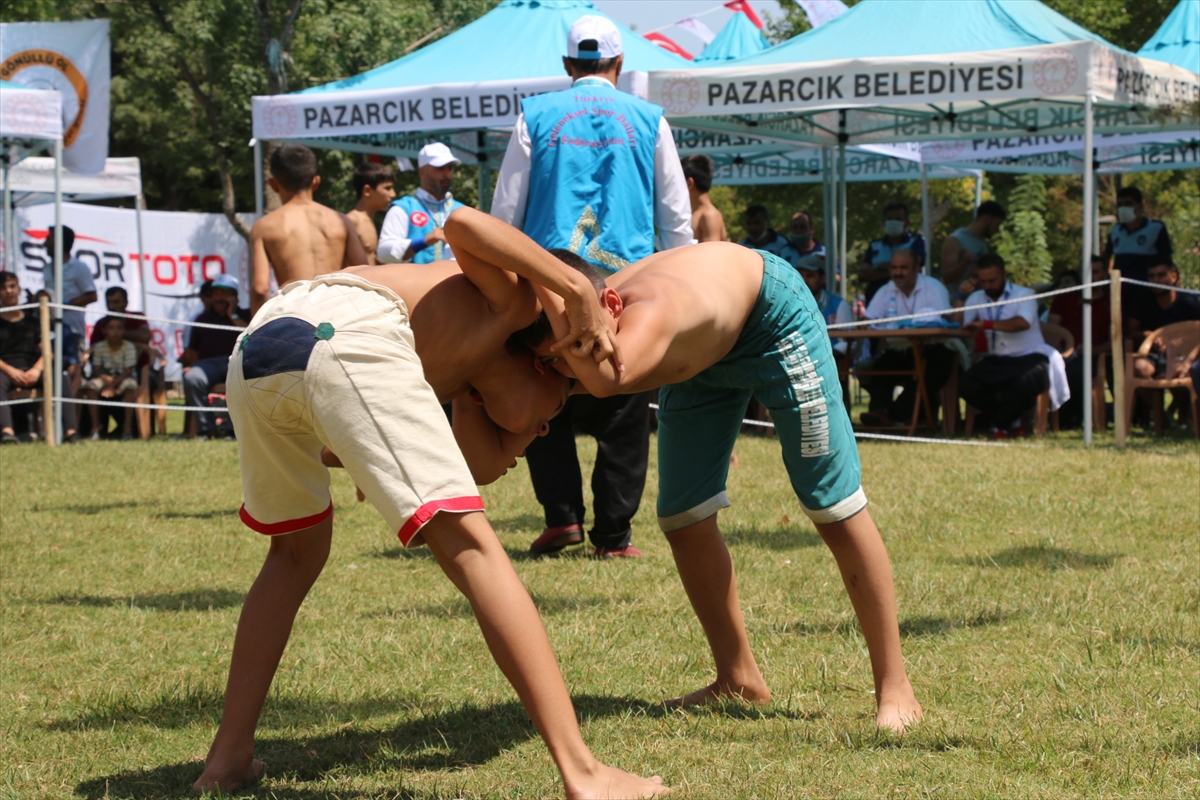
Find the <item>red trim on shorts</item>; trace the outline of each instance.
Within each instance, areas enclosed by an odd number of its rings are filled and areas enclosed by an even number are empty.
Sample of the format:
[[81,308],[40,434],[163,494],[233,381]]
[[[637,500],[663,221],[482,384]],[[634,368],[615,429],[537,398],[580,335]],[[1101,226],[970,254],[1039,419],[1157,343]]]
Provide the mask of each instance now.
[[403,546],[407,547],[409,543],[421,528],[431,520],[438,511],[461,512],[477,511],[485,510],[481,496],[466,496],[428,502],[417,509],[398,532],[398,536]]
[[239,516],[244,524],[258,533],[270,536],[288,534],[311,527],[332,516],[333,512],[332,501],[327,509],[317,514],[302,518],[274,523],[264,523],[254,519],[247,511],[244,504],[240,507]]

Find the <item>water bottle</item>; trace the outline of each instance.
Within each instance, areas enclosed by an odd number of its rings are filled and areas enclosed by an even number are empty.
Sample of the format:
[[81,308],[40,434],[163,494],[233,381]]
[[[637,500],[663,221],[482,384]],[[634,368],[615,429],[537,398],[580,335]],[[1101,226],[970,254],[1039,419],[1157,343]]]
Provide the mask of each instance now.
[[[890,318],[898,316],[898,310],[894,293],[889,295],[888,303],[885,317]],[[897,327],[893,322],[886,327],[892,328]]]

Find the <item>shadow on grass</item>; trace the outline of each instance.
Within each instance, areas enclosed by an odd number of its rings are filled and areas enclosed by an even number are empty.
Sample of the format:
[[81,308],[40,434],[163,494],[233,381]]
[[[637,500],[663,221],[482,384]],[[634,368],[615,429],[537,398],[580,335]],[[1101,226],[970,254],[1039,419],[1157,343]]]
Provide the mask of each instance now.
[[824,544],[819,536],[814,530],[797,530],[793,528],[780,528],[734,527],[721,532],[728,545],[743,545],[779,551],[785,551],[818,546]]
[[518,516],[501,519],[491,519],[490,521],[494,530],[500,534],[527,533],[540,534],[545,524],[544,516],[536,514],[523,514]]
[[219,518],[229,518],[236,517],[238,512],[236,508],[225,508],[221,509],[212,509],[205,511],[165,511],[152,514],[155,519],[186,519],[209,520]]
[[114,607],[133,608],[168,612],[217,610],[239,606],[243,603],[246,593],[225,589],[199,589],[188,591],[169,593],[144,594],[130,596],[62,595],[43,601],[48,604],[109,608]]
[[[485,764],[504,752],[538,735],[522,706],[514,701],[490,706],[466,705],[426,715],[385,729],[351,728],[313,737],[258,738],[255,754],[266,762],[268,780],[290,783],[318,782],[330,775],[355,776],[411,771],[446,771]],[[190,786],[203,770],[200,761],[189,761],[95,777],[75,786],[75,795],[86,798],[120,797],[144,800],[190,796]],[[585,696],[574,698],[577,710],[586,719],[642,712],[652,715],[657,708],[632,698]],[[282,798],[311,798],[332,796],[299,787],[270,790],[271,796]],[[424,794],[387,792],[388,797],[410,798],[439,796],[443,793]]]
[[973,617],[954,619],[944,616],[923,616],[909,617],[901,620],[899,627],[903,638],[913,638],[943,635],[952,631],[974,629],[1004,622],[1012,618],[1007,614],[995,611],[977,614]]
[[434,560],[434,557],[427,547],[407,548],[398,546],[377,550],[373,550],[367,553],[368,556],[382,559],[395,560]]
[[[398,617],[415,616],[448,619],[469,619],[474,617],[473,611],[467,600],[462,597],[456,597],[441,603],[429,604],[407,608],[395,608],[380,612],[373,612],[365,615],[369,618],[380,617]],[[636,601],[632,598],[624,597],[615,598],[570,596],[553,596],[531,595],[540,615],[554,615],[568,612],[585,611],[597,608]]]
[[1119,553],[1099,554],[1083,553],[1070,549],[1040,544],[1036,545],[1007,548],[992,555],[958,560],[956,563],[985,568],[1017,568],[1034,567],[1049,571],[1055,571],[1063,569],[1107,569],[1112,567],[1115,561],[1123,555]]
[[[116,726],[138,726],[162,729],[178,729],[215,726],[219,722],[224,700],[224,691],[215,687],[181,685],[148,699],[134,695],[93,700],[85,711],[74,716],[55,720],[46,725],[47,730],[63,731],[108,730]],[[260,728],[308,726],[326,723],[366,719],[395,712],[403,708],[420,706],[418,701],[407,696],[377,697],[351,701],[343,701],[300,696],[284,696],[270,695],[264,706]]]
[[157,507],[162,504],[158,501],[147,501],[130,500],[106,503],[80,504],[48,505],[35,504],[31,510],[35,512],[69,512],[84,515],[96,515],[121,510],[148,507]]

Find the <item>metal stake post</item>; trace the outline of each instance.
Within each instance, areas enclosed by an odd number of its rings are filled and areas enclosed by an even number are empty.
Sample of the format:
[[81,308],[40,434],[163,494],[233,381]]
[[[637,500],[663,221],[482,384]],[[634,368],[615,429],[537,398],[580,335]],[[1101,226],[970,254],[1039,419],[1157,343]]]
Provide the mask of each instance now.
[[[53,150],[54,160],[54,189],[55,223],[53,231],[54,253],[53,260],[54,300],[58,303],[65,303],[62,293],[63,285],[62,186],[62,161],[63,143],[61,138],[54,140]],[[63,396],[63,313],[60,309],[54,318],[54,406],[53,421],[54,437],[56,442],[63,442],[63,404],[60,400]]]
[[1084,418],[1083,424],[1085,446],[1091,447],[1093,436],[1093,405],[1090,401],[1093,371],[1092,364],[1092,325],[1091,250],[1093,242],[1094,208],[1095,195],[1094,190],[1094,128],[1093,97],[1089,91],[1085,99],[1083,199],[1083,240],[1081,274],[1083,281],[1083,379],[1082,390],[1090,400],[1083,402]]
[[930,260],[931,237],[930,214],[930,203],[927,168],[923,162],[920,166],[920,179],[922,226],[922,231],[927,251],[927,255],[921,272],[925,275],[929,275],[931,268]]

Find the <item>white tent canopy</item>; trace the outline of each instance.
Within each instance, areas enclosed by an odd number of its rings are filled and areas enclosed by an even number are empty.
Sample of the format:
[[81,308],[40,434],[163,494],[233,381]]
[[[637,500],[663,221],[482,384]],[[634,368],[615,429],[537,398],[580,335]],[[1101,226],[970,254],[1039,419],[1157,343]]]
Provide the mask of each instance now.
[[61,108],[61,95],[58,91],[27,89],[4,81],[0,88],[0,137],[6,144],[10,141],[35,140],[43,142],[61,138],[63,132]]
[[[123,197],[138,197],[141,193],[140,160],[135,157],[106,159],[103,171],[91,174],[79,174],[64,170],[61,177],[61,190],[65,201],[84,202]],[[26,158],[0,178],[0,188],[11,191],[13,196],[12,205],[18,207],[54,202],[54,159],[46,157]]]

